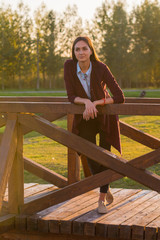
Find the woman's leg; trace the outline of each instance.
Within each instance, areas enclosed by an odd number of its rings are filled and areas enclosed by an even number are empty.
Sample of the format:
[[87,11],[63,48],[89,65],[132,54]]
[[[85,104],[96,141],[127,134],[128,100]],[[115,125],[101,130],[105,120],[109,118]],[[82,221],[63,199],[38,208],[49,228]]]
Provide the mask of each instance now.
[[[113,198],[114,199],[109,187],[109,184],[107,184],[100,187],[100,195],[99,200],[104,201],[105,201],[105,198],[109,204],[113,202]],[[109,151],[111,150],[111,145],[106,142],[106,133],[104,132],[100,132],[100,146],[104,148]],[[109,169],[107,168],[105,167],[105,169]]]
[[[85,139],[91,142],[96,144],[96,135],[98,131],[97,128],[97,124],[98,126],[96,119],[93,120],[91,119],[88,121],[83,120],[81,123],[80,128],[80,132],[79,136],[80,136]],[[90,170],[93,175],[99,172],[101,172],[101,165],[96,162],[93,160],[89,158],[87,158],[87,160]]]
[[[97,129],[98,124],[96,120],[97,119],[91,119],[88,121],[82,120],[80,127],[80,133],[79,135],[85,139],[91,142],[96,144],[96,135],[98,132],[98,127]],[[108,169],[104,166],[100,164],[89,158],[87,158],[87,161],[92,174],[94,174],[93,175],[101,172],[106,170]],[[100,137],[99,141],[99,145],[104,148],[110,151],[111,149],[111,145],[106,142],[105,137],[105,133],[102,131],[99,132]],[[107,193],[108,189],[108,184],[105,185],[100,187],[100,192],[103,193]]]
[[[99,144],[100,146],[109,151],[111,150],[111,145],[106,142],[106,133],[102,131],[100,131],[99,136],[100,134]],[[100,187],[100,193],[102,193],[106,194],[108,190],[109,186],[109,184],[107,184]],[[108,168],[104,166],[102,166],[101,169],[101,171],[107,170]]]
[[[98,129],[97,127],[98,125],[96,119],[87,121],[83,120],[80,126],[80,136],[89,141],[96,144],[96,134],[98,133]],[[98,212],[101,213],[106,213],[107,211],[107,209],[105,205],[105,202],[109,185],[107,184],[105,185],[100,187],[100,194],[98,204]],[[99,173],[107,169],[107,168],[100,164],[89,158],[87,158],[87,161],[92,174],[95,175],[93,174]],[[100,146],[106,148],[104,149],[110,150],[111,146],[106,143],[104,134],[102,132],[100,135]]]

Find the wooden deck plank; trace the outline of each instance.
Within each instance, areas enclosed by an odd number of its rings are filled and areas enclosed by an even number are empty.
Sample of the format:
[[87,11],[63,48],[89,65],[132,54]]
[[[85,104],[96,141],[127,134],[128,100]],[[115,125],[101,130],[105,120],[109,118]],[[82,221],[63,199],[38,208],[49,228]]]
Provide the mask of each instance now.
[[[128,194],[126,195],[124,194],[124,190],[120,191],[121,195],[116,197],[116,195],[114,196],[115,198],[114,202],[110,205],[108,207],[108,213],[103,215],[96,213],[98,212],[93,212],[93,211],[88,213],[83,216],[83,221],[85,222],[84,227],[84,234],[88,236],[93,236],[93,235],[96,231],[96,227],[97,223],[101,225],[107,226],[103,229],[108,228],[107,231],[110,238],[116,238],[117,235],[119,231],[119,227],[114,225],[110,222],[110,224],[103,224],[103,219],[106,218],[110,217],[115,212],[122,206],[126,204],[126,202],[131,201],[132,198],[138,197],[137,194],[142,195],[142,193],[138,191],[134,190],[132,190],[129,194],[129,191],[125,192]],[[114,236],[113,233],[113,228],[114,230]],[[117,231],[116,229],[117,227]],[[77,219],[76,220],[77,222]]]
[[[47,194],[47,193],[52,191],[56,189],[57,189],[57,187],[52,185],[53,184],[42,184],[40,185],[37,183],[33,184],[29,184],[27,188],[27,183],[25,186],[24,197],[25,195],[25,202],[30,201],[30,199],[35,199],[39,197],[40,196]],[[6,195],[3,202],[2,214],[0,215],[4,215],[8,210],[8,194],[6,191]]]
[[0,217],[0,233],[2,233],[14,228],[14,221],[15,215],[13,214],[7,214],[6,216]]
[[[25,188],[24,191],[24,197],[26,198],[37,194],[45,190],[47,190],[53,187],[53,185],[51,184],[41,184],[41,185],[37,183],[32,184],[34,183],[29,184],[31,183],[27,184],[25,184],[24,187]],[[6,191],[4,200],[7,201],[8,199],[8,191]]]
[[[83,194],[78,197],[76,197],[68,201],[61,207],[54,210],[50,215],[46,216],[45,215],[45,219],[49,219],[53,217],[51,216],[54,216],[54,219],[69,220],[75,218],[75,213],[78,217],[79,215],[79,211],[81,211],[91,205],[95,203],[97,203],[98,199],[98,191],[91,191],[87,194],[88,193]],[[120,191],[120,189],[113,189],[112,192],[115,193],[118,191]],[[74,214],[74,218],[73,216]]]
[[160,216],[158,216],[158,217],[153,220],[153,221],[146,225],[146,227],[154,227],[155,228],[160,227]]
[[134,225],[145,226],[152,220],[147,217],[148,216],[152,215],[152,211],[154,214],[154,210],[158,209],[159,206],[160,208],[160,201],[159,203],[160,197],[160,195],[158,194],[156,195],[150,199],[139,206],[138,206],[135,208],[133,213],[134,215],[122,223],[122,225]]
[[157,231],[156,228],[148,227],[146,228],[145,229],[145,240],[147,240],[156,239],[157,235]]
[[[82,216],[79,217],[77,216],[76,215],[73,224],[73,233],[78,231],[77,229],[79,229],[79,232],[82,232],[82,229],[89,237],[90,235],[92,236],[95,231],[95,224],[98,220],[99,221],[104,218],[105,215],[112,214],[111,212],[103,215],[98,213],[97,210],[97,201],[96,203],[92,205],[85,209],[86,213],[86,214],[83,212],[79,212]],[[114,198],[115,196],[115,201],[108,207],[110,208],[114,207],[121,202],[122,202],[127,198],[132,195],[136,193],[136,191],[141,191],[139,190],[132,189],[130,190],[122,190],[116,193],[115,192]],[[88,229],[87,225],[89,224],[89,229]],[[92,226],[92,230],[91,231],[91,226]],[[92,225],[91,224],[89,223],[92,223]],[[123,191],[123,195],[122,193]],[[88,230],[90,229],[90,231]],[[112,207],[111,206],[112,204]]]
[[[130,190],[126,189],[121,189],[121,191],[119,191],[112,195],[114,195],[114,200],[112,204],[110,205],[108,205],[108,210],[116,207],[117,205],[118,204],[122,202],[128,198],[129,197],[133,195],[138,191],[139,191],[141,190],[129,189]],[[108,214],[104,214],[103,215],[98,213],[98,212],[95,214],[96,210],[96,209],[94,209],[95,211],[91,212],[86,212],[88,213],[84,215],[79,217],[79,218],[77,217],[76,221],[85,222],[86,222],[86,220],[91,222],[95,222],[99,221],[105,217],[105,215],[107,215],[107,216],[111,214],[111,212],[106,213]],[[97,205],[98,207],[98,202]],[[111,190],[112,192],[112,189]]]
[[[28,189],[34,186],[38,185],[38,183],[25,183],[24,186],[24,194],[26,190],[27,189]],[[4,201],[8,201],[8,188],[7,186],[4,197]]]
[[[141,226],[145,226],[145,228],[147,224],[150,223],[158,217],[160,216],[160,205],[159,201],[155,203],[154,202],[154,206],[151,206],[143,211],[142,214],[141,219],[139,219],[138,223],[139,227],[141,224]],[[143,217],[144,215],[144,219]]]
[[83,210],[81,209],[88,207],[86,206],[90,206],[93,203],[97,202],[97,200],[98,194],[94,193],[95,194],[92,194],[88,196],[86,196],[76,201],[69,204],[68,202],[61,207],[57,209],[48,216],[44,218],[46,219],[46,220],[53,217],[54,215],[54,219],[63,219],[68,216],[69,216],[78,211]]
[[[143,191],[133,196],[131,196],[131,198],[126,199],[126,201],[119,205],[117,209],[109,216],[107,214],[107,217],[103,219],[102,219],[101,223],[106,224],[107,224],[111,223],[115,225],[119,225],[136,214],[137,212],[142,210],[144,204],[146,200],[148,204],[150,204],[149,201],[152,197],[156,195],[156,193],[151,191]],[[137,210],[137,206],[139,207]]]
[[[83,214],[88,214],[92,211],[96,212],[96,211],[98,204],[98,194],[95,202],[92,203],[94,204],[87,206],[89,207],[82,208],[80,211],[76,212],[75,212],[71,215],[67,216],[64,218],[62,219],[66,221],[73,219],[71,220],[76,220],[76,219],[81,217],[85,215]],[[118,195],[119,191],[121,191],[121,189],[117,189],[119,190],[115,192],[114,195]]]
[[143,226],[141,226],[133,225],[132,228],[132,239],[137,240],[143,240],[144,238],[145,230]]
[[[132,227],[132,233],[135,239],[139,240],[140,239],[144,239],[144,233],[145,235],[145,239],[153,239],[149,237],[151,236],[151,233],[153,237],[154,236],[156,231],[156,228],[154,234],[149,228],[146,232],[145,229],[145,227],[147,223],[151,221],[155,218],[154,213],[153,215],[154,210],[156,211],[159,205],[159,197],[160,197],[157,193],[156,195],[148,200],[145,201],[141,204],[132,210],[128,212],[129,219],[123,222],[120,226],[120,234],[122,228],[123,230],[124,226],[129,228],[130,226],[130,233]],[[126,236],[125,237],[125,239],[128,239]],[[117,222],[114,223],[117,224]],[[151,193],[153,193],[152,191]],[[132,216],[133,214],[133,218]],[[157,212],[156,213],[157,215]]]
[[[82,200],[83,201],[87,200],[85,199],[87,198],[91,198],[93,194],[94,195],[97,195],[97,190],[95,191],[90,191],[87,193],[85,193],[69,200],[63,202],[63,204],[61,203],[54,206],[46,209],[46,210],[41,211],[37,213],[39,216],[43,216],[46,219],[50,219],[52,216],[52,214],[55,218],[55,220],[57,215],[58,217],[59,213],[66,211],[72,207],[76,205],[76,203],[77,203]],[[48,212],[45,211],[49,209],[50,209],[52,210]]]
[[[76,197],[75,198],[68,201],[63,202],[46,209],[37,213],[33,215],[28,218],[27,219],[27,227],[28,231],[34,231],[34,230],[39,228],[38,223],[39,225],[39,220],[37,220],[41,218],[47,222],[48,222],[49,230],[52,233],[60,233],[60,229],[59,227],[60,223],[58,219],[54,217],[54,211],[56,211],[60,209],[65,205],[66,208],[69,204],[71,207],[73,202],[80,200],[78,199],[83,198],[89,194],[90,195],[91,190],[88,194],[86,193]],[[65,211],[65,208],[62,210]],[[95,193],[97,191],[96,189]]]
[[26,204],[32,201],[37,200],[50,194],[57,190],[57,187],[55,186],[54,186],[47,188],[48,187],[44,188],[42,187],[40,188],[38,193],[30,195],[31,196],[26,197],[24,203]]
[[[159,204],[160,196],[157,192],[149,190],[133,189],[111,189],[114,196],[114,202],[108,206],[108,214],[98,214],[97,209],[97,202],[99,193],[99,189],[94,190],[53,206],[37,213],[31,216],[20,215],[14,217],[15,221],[9,222],[9,227],[15,227],[16,231],[26,231],[29,233],[33,232],[41,234],[46,234],[47,237],[49,233],[56,234],[59,236],[68,235],[76,237],[83,237],[87,239],[92,238],[120,239],[149,240],[153,239],[157,240],[160,239],[160,202]],[[25,184],[25,195],[35,198],[42,194],[46,194],[50,191],[53,191],[54,187],[52,184]]]
[[54,186],[51,184],[39,184],[41,185],[32,186],[34,187],[25,190],[25,197],[26,199],[34,195],[38,194],[43,191],[46,190],[50,191],[48,190]]

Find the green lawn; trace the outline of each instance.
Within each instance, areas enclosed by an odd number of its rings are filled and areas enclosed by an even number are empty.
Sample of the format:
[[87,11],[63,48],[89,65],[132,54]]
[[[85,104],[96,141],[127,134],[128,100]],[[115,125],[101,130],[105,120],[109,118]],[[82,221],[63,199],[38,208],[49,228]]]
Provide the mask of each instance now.
[[[54,141],[43,136],[35,132],[32,132],[24,136],[24,156],[25,156],[61,174],[67,178],[67,148]],[[158,138],[160,138],[160,116],[120,116],[121,120],[137,128]],[[121,135],[122,149],[122,157],[129,160],[149,152],[152,150],[127,138]],[[112,187],[135,188],[145,188],[145,187],[126,177],[122,179],[112,183],[111,185]],[[24,176],[25,182],[33,182],[46,183],[41,179],[40,179],[25,171]],[[39,93],[37,90],[37,94],[30,93],[30,96],[65,96],[65,93]],[[133,91],[124,91],[126,97],[139,97],[141,90],[137,90]],[[146,97],[160,97],[160,91],[151,91],[151,90],[147,92]],[[58,121],[53,122],[61,127],[66,129],[66,120],[67,119],[63,118]],[[160,165],[158,164],[151,168],[151,172],[152,171],[160,175]],[[28,96],[24,93],[14,93],[16,94],[11,93],[5,96]],[[121,155],[114,149],[111,151],[119,156]],[[5,92],[0,92],[0,96],[5,95]],[[81,169],[81,176],[83,179],[83,172]],[[0,130],[3,131],[3,129]]]
[[[66,96],[66,93],[64,89],[57,90],[57,93],[56,91],[41,89],[43,90],[30,90],[26,89],[21,91],[16,90],[12,89],[14,90],[10,90],[0,91],[0,96]],[[142,89],[125,89],[123,91],[126,97],[139,97],[142,90]],[[160,98],[160,89],[144,89],[143,90],[147,91],[145,97],[151,98],[149,97],[156,98]]]

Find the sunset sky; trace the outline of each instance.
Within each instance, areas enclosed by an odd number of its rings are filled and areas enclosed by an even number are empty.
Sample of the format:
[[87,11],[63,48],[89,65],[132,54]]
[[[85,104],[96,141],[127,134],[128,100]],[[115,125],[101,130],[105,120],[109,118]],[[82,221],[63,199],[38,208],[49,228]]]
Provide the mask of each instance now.
[[[32,16],[34,12],[43,2],[46,5],[48,10],[54,9],[53,10],[59,13],[62,13],[68,5],[72,6],[75,4],[76,4],[78,8],[78,12],[79,16],[81,16],[83,20],[89,20],[93,18],[95,11],[96,8],[101,6],[103,1],[105,0],[23,0],[22,2],[30,8],[30,13]],[[142,0],[124,0],[126,8],[129,12],[131,10],[133,6],[136,6],[142,3],[144,1]],[[18,0],[0,0],[0,6],[8,6],[10,3],[10,6],[13,8],[11,9],[16,9],[17,5],[20,1]],[[113,0],[109,0],[110,3]],[[119,1],[117,0],[113,1],[115,2]]]

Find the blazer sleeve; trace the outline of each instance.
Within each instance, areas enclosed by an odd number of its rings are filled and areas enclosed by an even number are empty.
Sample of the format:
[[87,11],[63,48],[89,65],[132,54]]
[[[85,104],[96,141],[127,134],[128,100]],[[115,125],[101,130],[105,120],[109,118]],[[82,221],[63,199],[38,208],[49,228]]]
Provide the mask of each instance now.
[[73,80],[72,69],[71,62],[72,61],[68,60],[64,63],[64,77],[65,85],[67,92],[68,98],[71,103],[74,103],[74,99],[76,98],[74,87],[73,81],[74,79]]
[[124,95],[121,89],[116,80],[109,69],[105,64],[104,67],[104,76],[103,81],[106,83],[112,94],[112,97],[114,101],[114,103],[124,103],[125,99]]

